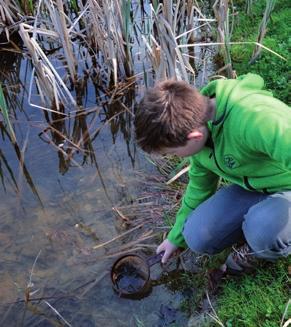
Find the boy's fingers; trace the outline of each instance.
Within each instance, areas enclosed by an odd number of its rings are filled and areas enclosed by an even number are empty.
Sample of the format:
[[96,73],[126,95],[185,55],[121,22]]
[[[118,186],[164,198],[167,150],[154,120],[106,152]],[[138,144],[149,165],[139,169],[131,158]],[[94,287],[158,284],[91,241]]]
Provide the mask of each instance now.
[[168,250],[166,250],[164,255],[163,256],[161,261],[162,263],[166,263],[171,256],[173,252],[174,251]]
[[162,258],[161,261],[164,265],[168,260],[170,256],[170,253],[166,252],[165,253]]
[[166,238],[157,248],[156,253],[158,254],[164,251],[165,251],[164,255],[162,257],[161,262],[165,264],[172,255],[178,248],[168,240]]
[[161,245],[157,247],[156,252],[158,254],[163,251],[164,251],[164,249],[162,245],[161,243]]

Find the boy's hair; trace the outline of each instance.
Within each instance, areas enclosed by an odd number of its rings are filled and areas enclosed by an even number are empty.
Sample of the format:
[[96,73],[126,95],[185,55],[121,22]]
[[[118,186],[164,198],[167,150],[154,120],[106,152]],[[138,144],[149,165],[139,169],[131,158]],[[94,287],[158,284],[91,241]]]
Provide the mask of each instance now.
[[146,152],[153,152],[158,151],[165,147],[174,147],[186,145],[188,134],[196,128],[200,127],[205,124],[207,120],[208,98],[203,96],[195,89],[185,82],[172,80],[168,80],[160,82],[153,88],[148,89],[140,103],[135,114],[135,130],[137,143]]

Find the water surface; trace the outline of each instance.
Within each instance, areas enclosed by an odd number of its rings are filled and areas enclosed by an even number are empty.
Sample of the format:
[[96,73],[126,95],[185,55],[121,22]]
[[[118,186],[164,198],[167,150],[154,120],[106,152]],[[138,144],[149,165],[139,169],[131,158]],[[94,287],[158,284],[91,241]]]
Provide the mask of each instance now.
[[[29,104],[29,82],[33,72],[30,62],[20,54],[0,50],[1,73],[0,79],[6,91],[7,100],[17,139],[17,145],[13,145],[1,123],[0,150],[0,225],[0,326],[117,326],[171,326],[173,321],[179,326],[186,326],[187,318],[178,309],[182,298],[181,294],[169,291],[165,285],[155,286],[149,296],[139,301],[119,298],[112,290],[109,271],[118,251],[141,235],[142,230],[138,230],[127,237],[95,250],[94,246],[113,239],[136,224],[132,216],[132,225],[127,226],[122,218],[113,211],[113,207],[134,204],[137,198],[151,195],[158,201],[161,192],[140,175],[159,176],[155,168],[135,145],[133,131],[133,118],[134,108],[145,87],[142,72],[147,71],[149,64],[143,61],[145,50],[135,43],[133,50],[136,54],[134,63],[136,72],[140,74],[136,82],[125,88],[125,92],[112,100],[105,87],[88,80],[79,92],[72,91],[78,102],[77,109],[63,115],[44,111],[31,105],[40,101],[35,84],[32,88],[32,97]],[[205,82],[205,71],[196,78],[198,84]],[[147,74],[147,85],[153,85],[154,75]],[[51,58],[53,64],[59,65],[57,51]],[[155,275],[159,275],[162,271],[157,265]],[[175,318],[166,320],[167,315]]]

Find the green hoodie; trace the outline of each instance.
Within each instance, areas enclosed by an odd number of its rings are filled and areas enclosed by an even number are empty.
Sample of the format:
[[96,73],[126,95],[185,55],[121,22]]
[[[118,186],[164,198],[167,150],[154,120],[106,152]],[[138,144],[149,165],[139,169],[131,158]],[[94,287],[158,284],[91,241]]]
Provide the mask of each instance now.
[[190,157],[189,182],[183,198],[181,207],[177,214],[175,224],[167,238],[174,244],[180,247],[186,247],[182,232],[183,227],[186,217],[200,204],[216,192],[220,177],[232,183],[239,185],[247,190],[268,193],[272,193],[285,190],[291,190],[291,111],[289,107],[277,99],[273,98],[272,93],[262,90],[264,82],[260,76],[250,73],[235,80],[214,80],[201,90],[202,95],[216,98],[216,112],[214,120],[208,122],[210,136],[206,146],[198,153]]

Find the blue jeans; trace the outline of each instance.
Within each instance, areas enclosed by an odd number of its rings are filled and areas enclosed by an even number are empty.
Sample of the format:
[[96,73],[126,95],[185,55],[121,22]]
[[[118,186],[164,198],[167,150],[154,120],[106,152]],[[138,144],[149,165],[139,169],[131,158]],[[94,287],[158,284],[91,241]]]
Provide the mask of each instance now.
[[291,191],[275,193],[271,195],[255,192],[250,192],[236,185],[232,185],[220,189],[211,197],[196,208],[189,216],[184,224],[183,235],[188,246],[195,252],[213,254],[218,253],[224,249],[243,240],[246,241],[256,256],[272,261],[280,257],[285,257],[289,255],[291,251]]

